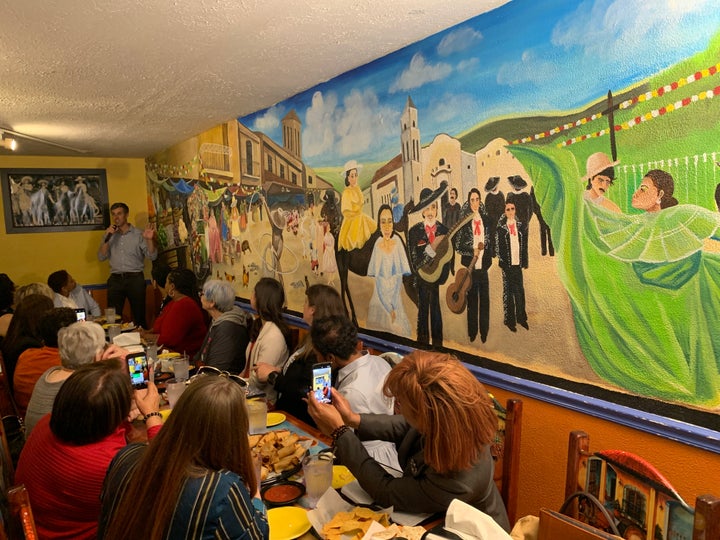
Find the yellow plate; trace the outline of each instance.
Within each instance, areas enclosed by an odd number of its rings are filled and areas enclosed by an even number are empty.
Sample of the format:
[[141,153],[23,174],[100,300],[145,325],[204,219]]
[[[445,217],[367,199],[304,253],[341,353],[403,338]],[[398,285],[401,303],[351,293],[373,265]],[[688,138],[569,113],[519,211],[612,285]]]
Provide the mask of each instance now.
[[270,532],[269,536],[270,540],[292,540],[302,535],[310,529],[311,525],[307,516],[307,512],[304,508],[291,506],[274,508],[267,511]]
[[169,359],[179,357],[181,356],[180,353],[174,352],[166,352],[168,353],[164,353],[158,354],[158,358],[161,359]]
[[165,409],[158,411],[161,413],[163,420],[163,421],[167,421],[168,418],[172,410],[172,409],[167,408],[169,409]]
[[267,415],[267,420],[266,424],[268,428],[269,427],[275,426],[280,424],[286,420],[286,416],[284,414],[276,412],[268,412]]
[[337,490],[342,488],[345,485],[355,480],[354,476],[349,470],[346,466],[340,465],[333,465],[333,471],[332,488]]

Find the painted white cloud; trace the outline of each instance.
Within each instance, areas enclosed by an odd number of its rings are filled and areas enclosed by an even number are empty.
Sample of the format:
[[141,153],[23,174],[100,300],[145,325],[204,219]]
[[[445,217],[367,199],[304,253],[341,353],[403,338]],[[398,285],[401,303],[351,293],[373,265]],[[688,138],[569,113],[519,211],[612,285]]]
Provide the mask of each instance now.
[[420,87],[427,83],[440,80],[448,76],[452,71],[452,67],[445,63],[429,64],[420,53],[416,53],[411,60],[408,68],[403,71],[395,82],[390,86],[389,93],[395,93],[410,90]]
[[430,122],[435,125],[444,125],[458,118],[472,116],[479,107],[478,101],[468,94],[454,94],[446,93],[439,98],[432,100],[427,107]]
[[305,124],[303,130],[303,152],[304,156],[309,157],[317,156],[332,150],[335,140],[333,131],[334,119],[337,112],[338,97],[335,93],[331,92],[324,96],[321,91],[317,91],[312,95],[311,105],[306,109]]
[[256,118],[254,124],[254,130],[268,133],[280,125],[280,119],[282,115],[282,111],[279,106],[276,105],[268,109],[265,114]]
[[459,62],[456,67],[457,71],[461,72],[468,71],[472,71],[478,69],[480,64],[480,59],[476,57],[466,59]]
[[534,50],[528,49],[522,53],[520,60],[515,62],[507,62],[500,66],[497,75],[497,83],[501,85],[514,86],[526,84],[531,84],[540,85],[551,80],[556,77],[559,69],[558,64],[545,58],[541,58]]
[[362,91],[354,89],[344,98],[342,110],[338,111],[336,130],[337,142],[336,149],[338,154],[343,157],[353,157],[372,148],[381,148],[386,145],[388,137],[398,138],[399,126],[399,112],[380,104],[378,97],[372,89],[366,89]]
[[[582,2],[575,11],[559,21],[553,29],[551,41],[553,45],[567,49],[578,47],[588,56],[613,64],[620,58],[635,58],[639,61],[672,52],[686,51],[690,53],[706,41],[713,29],[710,24],[697,24],[717,11],[717,2],[713,0],[657,0],[650,2],[643,0],[596,0]],[[647,55],[647,43],[653,43],[653,55]]]
[[437,51],[440,56],[447,56],[453,53],[462,51],[471,48],[481,41],[483,37],[481,33],[469,27],[463,27],[451,32],[443,38],[437,48]]
[[373,89],[360,90],[354,89],[340,103],[337,94],[333,92],[325,94],[319,91],[313,94],[311,105],[306,112],[303,130],[303,154],[305,158],[336,156],[341,161],[358,156],[371,150],[382,148],[393,141],[388,142],[390,137],[397,139],[399,130],[399,112],[381,104]]

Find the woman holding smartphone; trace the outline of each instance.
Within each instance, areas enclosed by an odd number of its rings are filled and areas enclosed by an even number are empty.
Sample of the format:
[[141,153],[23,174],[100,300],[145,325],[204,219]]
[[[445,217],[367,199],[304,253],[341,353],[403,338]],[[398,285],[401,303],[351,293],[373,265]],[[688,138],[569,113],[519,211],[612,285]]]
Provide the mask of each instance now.
[[[315,353],[309,329],[302,343],[281,367],[263,362],[257,363],[256,372],[258,380],[271,386],[279,395],[276,405],[277,409],[284,411],[314,426],[315,422],[308,413],[307,404],[304,399],[313,382],[313,365],[318,361]],[[313,320],[335,315],[347,316],[347,312],[340,296],[336,289],[324,284],[315,284],[306,289],[306,295],[303,311],[303,320],[311,327]]]
[[[376,504],[385,507],[393,506],[395,510],[426,513],[446,512],[452,500],[456,498],[488,514],[507,531],[511,529],[502,499],[493,479],[495,465],[489,450],[499,424],[486,390],[470,371],[451,355],[415,350],[390,371],[385,380],[383,391],[386,396],[393,396],[401,415],[356,414],[339,392],[333,392],[332,404],[320,404],[312,394],[308,394],[308,410],[322,432],[332,437],[336,456],[343,465],[347,466]],[[403,475],[396,479],[369,456],[361,441],[376,439],[395,442]]]
[[[151,540],[170,538],[232,538],[263,539],[268,537],[269,531],[264,504],[259,497],[257,479],[247,436],[248,426],[244,387],[229,378],[203,376],[191,383],[183,393],[164,427],[151,443],[131,445],[119,452],[110,465],[102,494],[102,509],[98,537],[109,540],[133,538]],[[145,519],[138,513],[150,511]]]

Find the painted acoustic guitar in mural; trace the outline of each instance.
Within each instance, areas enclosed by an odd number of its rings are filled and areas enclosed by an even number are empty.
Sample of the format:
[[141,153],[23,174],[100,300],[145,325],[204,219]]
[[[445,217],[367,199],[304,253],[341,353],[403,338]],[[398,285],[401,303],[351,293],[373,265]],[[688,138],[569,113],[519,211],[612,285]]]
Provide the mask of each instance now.
[[454,256],[454,250],[451,241],[454,236],[462,226],[466,224],[474,217],[470,214],[462,219],[445,235],[437,236],[430,245],[436,254],[432,259],[418,268],[418,273],[423,280],[430,283],[436,282],[440,277],[444,267]]
[[[465,310],[467,302],[467,293],[472,284],[472,279],[471,270],[476,264],[479,255],[474,255],[470,263],[467,267],[461,267],[456,273],[454,282],[450,284],[446,292],[446,302],[450,310],[456,314],[460,314]],[[478,247],[482,250],[484,245],[481,241]]]

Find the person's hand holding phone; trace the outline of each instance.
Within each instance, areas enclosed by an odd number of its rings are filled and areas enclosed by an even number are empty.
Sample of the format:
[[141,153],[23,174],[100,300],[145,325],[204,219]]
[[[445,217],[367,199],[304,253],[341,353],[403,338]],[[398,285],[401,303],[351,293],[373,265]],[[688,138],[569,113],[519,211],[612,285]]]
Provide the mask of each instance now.
[[331,404],[323,403],[317,400],[314,391],[310,391],[305,399],[308,405],[308,412],[315,422],[319,430],[327,436],[330,436],[334,430],[342,426],[344,422],[340,412]]
[[360,415],[353,411],[349,403],[339,391],[335,390],[333,393],[333,405],[340,414],[345,424],[355,429],[360,425]]

